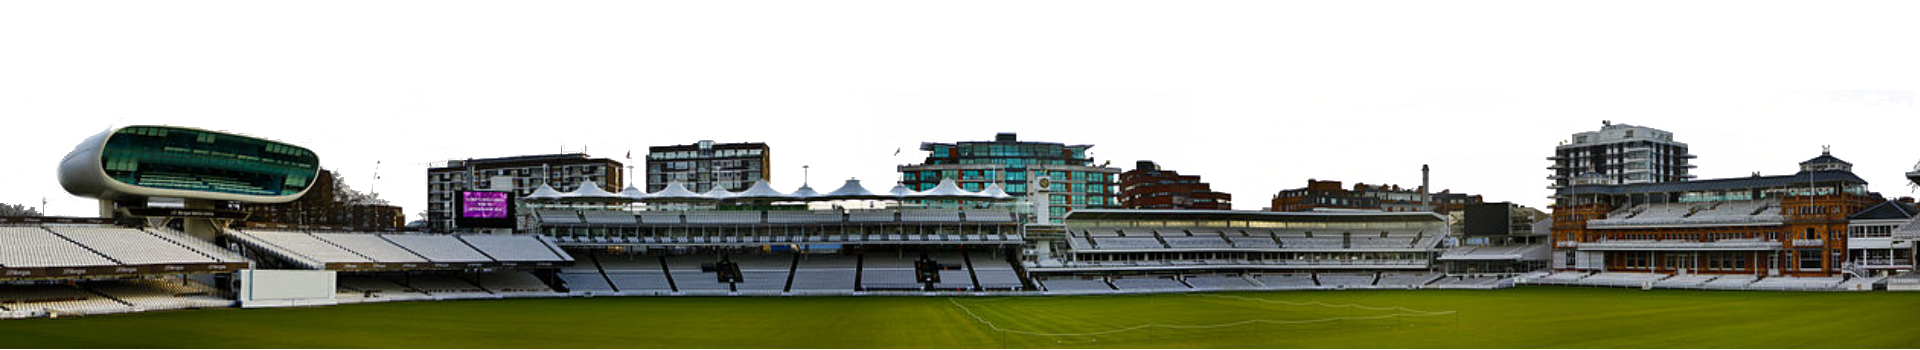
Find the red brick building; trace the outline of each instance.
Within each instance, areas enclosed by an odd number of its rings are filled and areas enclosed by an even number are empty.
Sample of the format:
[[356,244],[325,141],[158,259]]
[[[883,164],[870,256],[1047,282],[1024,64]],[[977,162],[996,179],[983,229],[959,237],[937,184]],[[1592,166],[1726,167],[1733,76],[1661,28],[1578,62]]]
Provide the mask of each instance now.
[[1134,170],[1120,174],[1122,207],[1126,209],[1176,209],[1231,210],[1231,194],[1212,191],[1209,184],[1201,181],[1198,175],[1181,175],[1175,171],[1160,169],[1158,165],[1151,161],[1138,161]]

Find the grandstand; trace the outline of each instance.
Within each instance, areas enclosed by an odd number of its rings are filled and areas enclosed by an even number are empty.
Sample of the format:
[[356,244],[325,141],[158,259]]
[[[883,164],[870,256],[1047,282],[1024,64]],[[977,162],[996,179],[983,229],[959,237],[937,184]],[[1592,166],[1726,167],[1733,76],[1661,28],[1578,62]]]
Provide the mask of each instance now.
[[264,230],[229,230],[228,236],[248,247],[256,254],[303,269],[320,269],[342,271],[396,271],[477,269],[501,267],[550,267],[569,264],[574,260],[544,238],[532,236],[490,235],[439,235],[344,233],[316,233]]
[[[642,246],[702,246],[715,247],[793,243],[848,243],[898,245],[927,244],[1022,245],[1021,226],[1010,211],[981,209],[815,210],[658,210],[631,212],[626,211],[588,210],[581,211],[542,209],[540,215],[560,215],[561,220],[543,220],[538,232],[565,247]],[[623,217],[637,217],[630,223]],[[568,220],[576,216],[590,219]]]

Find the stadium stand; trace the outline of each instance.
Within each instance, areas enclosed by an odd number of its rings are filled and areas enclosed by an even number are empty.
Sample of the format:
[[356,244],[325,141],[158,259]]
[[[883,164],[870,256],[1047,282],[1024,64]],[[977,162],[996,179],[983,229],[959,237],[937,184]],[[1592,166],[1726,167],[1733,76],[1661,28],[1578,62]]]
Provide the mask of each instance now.
[[597,271],[586,271],[566,270],[556,274],[562,281],[563,286],[573,293],[582,293],[609,294],[617,292],[613,286],[601,272]]
[[702,272],[702,264],[710,264],[718,261],[717,257],[710,255],[680,255],[667,257],[670,277],[677,292],[684,293],[699,293],[732,292],[732,285],[719,282],[718,275],[713,272]]
[[1261,274],[1254,276],[1254,280],[1260,284],[1265,289],[1311,289],[1318,286],[1311,275],[1303,274]]
[[1004,260],[992,258],[990,254],[978,254],[968,253],[971,260],[971,266],[978,279],[980,287],[984,290],[1025,290],[1024,285],[1020,277],[1011,264]]
[[1047,293],[1075,293],[1098,292],[1111,292],[1116,290],[1103,279],[1075,278],[1057,278],[1037,281]]
[[849,256],[822,254],[808,254],[800,256],[794,276],[791,291],[797,294],[802,293],[848,293],[854,290],[858,264],[857,258]]
[[464,299],[487,298],[493,297],[493,293],[467,280],[453,276],[430,273],[421,273],[396,277],[395,281],[432,296],[436,299]]
[[88,288],[141,310],[159,310],[230,307],[236,303],[232,300],[222,298],[216,289],[193,281],[176,278],[142,279],[98,282],[89,284]]
[[1233,245],[1228,241],[1215,234],[1213,235],[1191,236],[1165,236],[1163,237],[1168,247],[1175,249],[1223,248],[1233,248]]
[[462,235],[457,237],[468,245],[496,261],[507,262],[559,262],[564,260],[557,253],[534,236],[528,235]]
[[944,266],[957,266],[959,269],[944,269],[938,272],[941,280],[933,285],[936,290],[976,290],[973,281],[974,275],[966,266],[966,260],[962,253],[957,251],[941,251],[928,254],[935,262]]
[[904,222],[956,222],[961,221],[960,210],[944,209],[908,209],[900,211],[900,217],[899,221]]
[[863,254],[861,269],[861,286],[863,290],[924,290],[924,285],[917,282],[915,275],[915,261],[919,259],[917,253],[872,252]]
[[386,239],[405,249],[436,263],[459,263],[492,262],[487,256],[469,246],[460,239],[454,236],[438,235],[381,235]]
[[494,272],[478,274],[475,278],[478,286],[499,295],[523,297],[530,296],[555,296],[559,294],[531,273],[522,271],[513,271],[509,272]]
[[257,230],[230,230],[232,236],[244,242],[250,242],[257,246],[269,248],[268,251],[287,260],[311,269],[325,269],[329,263],[360,263],[371,262],[370,259],[304,233]]
[[1751,275],[1721,275],[1701,285],[1702,289],[1746,289],[1748,285],[1754,283],[1758,278]]
[[582,222],[588,224],[611,225],[629,225],[638,224],[639,220],[632,213],[621,211],[590,210],[581,212],[582,218]]
[[192,237],[184,233],[169,229],[159,228],[157,229],[145,229],[148,233],[175,244],[186,247],[209,257],[219,262],[226,263],[244,263],[249,261],[239,254],[227,249],[221,248],[210,242]]
[[372,275],[356,275],[342,274],[337,276],[337,290],[336,297],[341,303],[358,302],[373,302],[419,300],[430,300],[432,297],[421,291],[381,277]]
[[1771,290],[1837,290],[1844,279],[1843,277],[1796,277],[1779,276],[1765,278],[1748,285],[1746,289]]
[[1379,280],[1374,284],[1384,287],[1411,287],[1427,285],[1443,277],[1442,273],[1404,273],[1390,272],[1381,274]]
[[741,292],[774,293],[780,293],[785,292],[790,273],[794,267],[794,257],[790,255],[739,254],[729,256],[730,261],[737,263],[742,275],[742,282],[735,285],[736,289]]
[[551,224],[577,224],[584,223],[578,211],[569,210],[537,210],[536,215],[542,223]]
[[1356,287],[1373,286],[1376,276],[1372,274],[1336,273],[1318,273],[1315,277],[1320,286],[1335,287]]
[[1639,273],[1605,272],[1589,276],[1578,281],[1578,284],[1597,286],[1624,287],[1640,288],[1650,286],[1655,282],[1662,280],[1670,276],[1663,274]]
[[389,241],[377,235],[367,234],[344,234],[314,233],[314,237],[373,260],[371,261],[386,263],[426,263],[428,260]]
[[1129,276],[1127,277],[1116,277],[1111,280],[1111,284],[1117,289],[1121,291],[1183,291],[1192,289],[1180,281],[1174,279],[1170,276]]
[[121,313],[138,311],[132,306],[75,286],[63,285],[28,285],[26,286],[10,286],[6,288],[0,288],[0,306],[12,311],[25,313],[29,316],[38,316],[52,313],[89,315]]
[[135,229],[91,226],[47,226],[49,230],[89,249],[126,265],[195,263],[212,263],[217,262],[208,256]]
[[117,265],[117,263],[83,247],[66,240],[40,227],[20,227],[6,226],[0,228],[0,266],[15,267],[52,267]]
[[1185,278],[1185,282],[1195,290],[1207,291],[1218,290],[1248,290],[1257,289],[1257,286],[1245,277],[1237,275],[1202,275],[1198,276],[1189,276]]
[[1718,277],[1714,275],[1684,274],[1671,277],[1654,282],[1653,286],[1659,288],[1669,288],[1690,289],[1699,288]]

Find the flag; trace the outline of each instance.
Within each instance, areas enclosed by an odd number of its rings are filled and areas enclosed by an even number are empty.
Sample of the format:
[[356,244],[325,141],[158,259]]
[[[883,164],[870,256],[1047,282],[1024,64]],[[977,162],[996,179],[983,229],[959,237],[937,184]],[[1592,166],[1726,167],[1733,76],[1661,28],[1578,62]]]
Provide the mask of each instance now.
[[631,160],[632,158],[632,153],[630,149],[626,154],[626,159]]
[[903,149],[904,148],[897,148],[895,154],[894,152],[894,156],[896,156],[900,154]]

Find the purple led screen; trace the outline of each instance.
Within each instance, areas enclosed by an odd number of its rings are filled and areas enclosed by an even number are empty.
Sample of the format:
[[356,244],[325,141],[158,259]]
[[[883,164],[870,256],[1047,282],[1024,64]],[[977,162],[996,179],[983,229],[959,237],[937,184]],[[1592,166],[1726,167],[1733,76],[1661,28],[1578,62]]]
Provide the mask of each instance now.
[[503,219],[509,217],[509,209],[511,205],[509,192],[463,192],[462,209],[462,217],[466,218],[489,219]]

